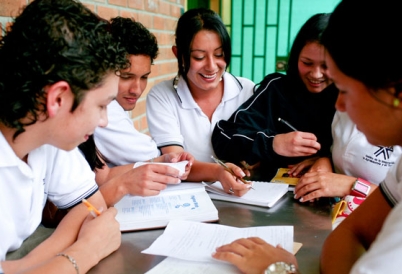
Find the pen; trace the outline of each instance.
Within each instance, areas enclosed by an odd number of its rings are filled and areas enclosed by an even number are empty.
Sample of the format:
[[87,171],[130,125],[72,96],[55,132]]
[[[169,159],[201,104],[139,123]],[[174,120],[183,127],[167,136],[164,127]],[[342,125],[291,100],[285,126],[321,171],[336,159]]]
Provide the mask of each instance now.
[[[245,184],[249,184],[251,183],[238,176],[233,172],[233,170],[228,167],[225,163],[211,155],[211,157],[214,161],[220,165],[227,171],[238,179]],[[253,189],[252,186],[251,188]]]
[[285,120],[281,119],[283,118],[278,118],[278,122],[279,121],[283,123],[293,130],[296,131],[298,130],[290,124]]
[[99,216],[101,213],[89,202],[85,199],[82,199],[82,202],[86,205],[88,209],[94,217]]

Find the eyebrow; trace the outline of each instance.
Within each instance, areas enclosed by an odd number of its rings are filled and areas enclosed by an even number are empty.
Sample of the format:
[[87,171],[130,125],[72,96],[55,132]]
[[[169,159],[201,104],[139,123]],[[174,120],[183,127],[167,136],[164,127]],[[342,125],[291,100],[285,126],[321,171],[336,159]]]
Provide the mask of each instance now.
[[[127,72],[122,72],[121,75],[137,75],[135,73]],[[146,73],[140,76],[143,76],[151,74],[152,71],[150,71]]]
[[[202,52],[206,52],[206,50],[198,49],[191,49],[190,52],[198,51]],[[213,50],[216,51],[224,48],[223,47],[223,46],[219,47]]]

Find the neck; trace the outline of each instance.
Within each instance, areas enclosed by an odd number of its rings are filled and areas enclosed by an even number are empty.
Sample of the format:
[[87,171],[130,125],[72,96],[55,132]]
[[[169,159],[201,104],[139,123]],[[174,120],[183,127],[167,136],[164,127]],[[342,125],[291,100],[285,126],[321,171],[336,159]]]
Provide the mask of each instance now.
[[18,158],[26,162],[27,157],[29,152],[38,147],[43,145],[37,142],[40,140],[33,135],[28,133],[30,130],[30,126],[26,127],[24,132],[20,133],[15,139],[13,135],[17,132],[15,128],[10,128],[1,123],[0,124],[0,130],[6,140]]

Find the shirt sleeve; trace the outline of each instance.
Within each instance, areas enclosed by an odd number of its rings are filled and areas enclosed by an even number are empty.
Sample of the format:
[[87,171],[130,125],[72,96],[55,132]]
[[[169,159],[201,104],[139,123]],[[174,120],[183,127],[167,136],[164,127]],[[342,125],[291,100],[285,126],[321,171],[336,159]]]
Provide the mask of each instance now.
[[112,166],[124,165],[147,160],[160,156],[160,152],[157,147],[155,142],[151,137],[136,130],[130,118],[117,101],[112,101],[108,106],[108,124],[105,128],[98,127],[95,131],[94,137],[96,145],[100,152],[105,156]]
[[72,207],[81,202],[83,198],[87,198],[94,194],[99,189],[95,181],[95,175],[83,156],[76,147],[73,151],[66,151],[58,149],[55,149],[55,154],[53,160],[45,178],[46,182],[48,198],[51,201],[60,209],[67,209]]
[[214,150],[217,156],[225,160],[237,163],[242,160],[244,160],[251,165],[262,160],[267,161],[273,161],[278,155],[274,152],[272,143],[274,138],[277,133],[276,122],[273,120],[274,114],[277,110],[274,105],[269,103],[274,92],[269,90],[269,85],[264,89],[258,91],[237,109],[227,121],[222,120],[217,123],[212,134],[212,142]]
[[[147,96],[146,105],[146,110],[149,129],[158,147],[170,146],[171,145],[176,145],[184,147],[184,138],[181,132],[178,110],[180,104],[180,100],[173,88],[168,86],[169,80],[158,84],[151,89]],[[184,112],[186,110],[180,110]]]
[[391,205],[395,205],[401,201],[402,193],[402,184],[399,182],[402,182],[402,159],[400,156],[397,161],[389,170],[384,180],[380,183],[380,187],[385,196],[390,203]]
[[398,269],[402,269],[402,261],[400,258],[400,254],[402,254],[402,211],[402,205],[400,202],[389,214],[381,230],[376,239],[370,247],[367,253],[364,254],[355,264],[352,269],[351,274],[376,273],[396,273]]

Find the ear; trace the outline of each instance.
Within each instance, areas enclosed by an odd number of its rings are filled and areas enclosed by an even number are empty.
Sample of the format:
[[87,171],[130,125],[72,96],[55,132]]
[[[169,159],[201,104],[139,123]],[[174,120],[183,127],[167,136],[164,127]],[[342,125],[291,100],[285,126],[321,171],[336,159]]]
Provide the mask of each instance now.
[[72,95],[69,84],[65,81],[61,81],[46,87],[45,86],[45,90],[47,94],[47,98],[46,99],[48,116],[50,117],[54,117],[62,108],[66,106],[71,107],[72,103]]
[[177,46],[172,46],[172,51],[173,53],[176,57],[177,59]]

